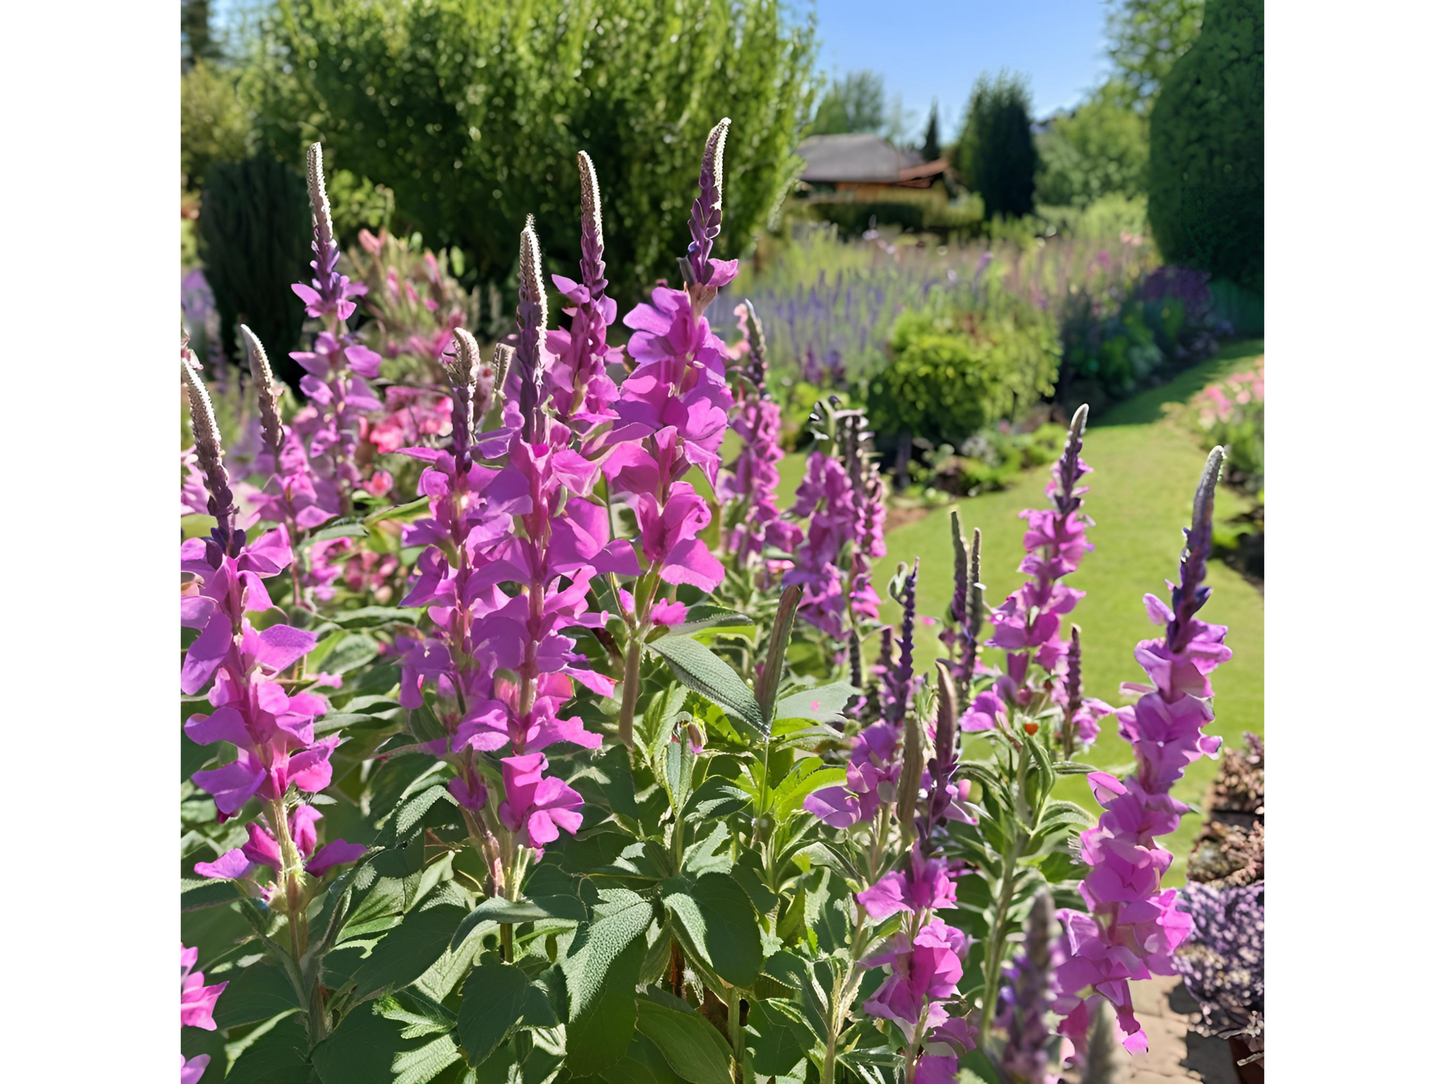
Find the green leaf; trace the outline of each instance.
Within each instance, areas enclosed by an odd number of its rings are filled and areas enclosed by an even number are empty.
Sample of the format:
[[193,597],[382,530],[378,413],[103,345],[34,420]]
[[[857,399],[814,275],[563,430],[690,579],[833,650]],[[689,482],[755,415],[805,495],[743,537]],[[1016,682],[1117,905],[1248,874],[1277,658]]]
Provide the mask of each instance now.
[[424,973],[447,949],[453,933],[467,914],[463,908],[448,903],[429,907],[420,907],[404,916],[400,924],[387,932],[362,962],[355,975],[357,998],[363,999],[382,992],[406,986]]
[[331,526],[322,529],[309,537],[308,542],[320,542],[339,538],[358,537],[365,537],[368,533],[367,525],[363,522],[353,520],[337,522]]
[[796,691],[780,699],[775,706],[774,715],[775,720],[792,719],[805,719],[816,722],[830,722],[840,718],[849,701],[860,691],[847,683],[833,683],[813,688]]
[[426,1084],[462,1057],[449,1033],[453,1022],[445,1009],[411,993],[381,998],[353,1010],[327,1039],[317,1046],[312,1056],[323,1084]]
[[644,934],[654,918],[652,903],[628,889],[602,889],[590,923],[580,928],[562,968],[568,992],[568,1064],[573,1077],[601,1071],[621,1058],[627,1050],[636,1019],[634,993],[647,945]]
[[517,923],[550,919],[574,923],[586,921],[586,910],[580,899],[574,896],[545,896],[534,900],[523,897],[513,902],[500,897],[492,897],[483,901],[464,918],[452,936],[451,947],[457,948],[473,929],[482,922]]
[[718,976],[731,985],[745,987],[757,977],[762,965],[762,944],[755,911],[747,894],[733,878],[723,873],[709,873],[695,880],[675,876],[663,882],[663,903],[686,933],[693,949]]
[[712,1039],[717,1030],[697,1013],[685,1013],[641,998],[637,1003],[637,1029],[656,1045],[674,1071],[691,1084],[731,1084],[732,1078],[728,1061]]
[[210,972],[211,981],[227,980],[225,997],[217,1002],[213,1015],[218,1028],[224,1030],[273,1018],[279,1014],[300,1009],[295,990],[284,971],[263,959],[237,972]]
[[747,1047],[751,1055],[751,1067],[759,1078],[773,1076],[793,1076],[792,1071],[805,1056],[807,1047],[811,1045],[811,1036],[783,1012],[765,1000],[750,1001],[747,1030]]
[[690,637],[695,633],[704,632],[704,640],[710,635],[726,634],[747,636],[751,639],[756,633],[756,627],[752,619],[745,614],[704,601],[689,608],[683,622],[668,629],[668,635]]
[[[324,657],[307,668],[316,671],[323,671],[333,674],[342,674],[360,667],[376,658],[380,649],[378,641],[371,636],[361,633],[352,633],[342,637],[326,651]],[[320,645],[323,649],[330,642],[329,638]]]
[[686,1084],[672,1068],[654,1043],[642,1035],[633,1033],[624,1055],[600,1073],[599,1079],[606,1084]]
[[416,624],[421,611],[407,608],[376,606],[369,606],[351,610],[341,611],[331,616],[331,621],[341,628],[351,630],[377,628],[393,623]]
[[544,991],[535,985],[520,967],[502,962],[494,953],[488,953],[466,981],[457,1020],[457,1032],[469,1065],[476,1066],[487,1059],[517,1026],[555,1026],[557,1021]]
[[744,725],[756,739],[767,738],[768,731],[759,706],[751,690],[727,663],[701,644],[689,638],[668,636],[648,644],[648,648],[663,657],[681,682],[715,703]]
[[308,1057],[310,1046],[304,1022],[298,1013],[281,1020],[245,1048],[224,1079],[237,1084],[309,1084],[313,1079],[312,1064]]

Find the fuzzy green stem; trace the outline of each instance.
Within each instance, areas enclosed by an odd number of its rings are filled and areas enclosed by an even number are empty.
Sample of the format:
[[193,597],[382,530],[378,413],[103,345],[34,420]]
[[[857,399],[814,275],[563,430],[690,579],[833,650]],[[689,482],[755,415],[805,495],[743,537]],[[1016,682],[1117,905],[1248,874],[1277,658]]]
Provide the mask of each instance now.
[[745,1036],[741,1023],[741,991],[736,987],[730,987],[728,993],[728,1030],[733,1052],[733,1074],[734,1084],[743,1084],[744,1076],[744,1062]]

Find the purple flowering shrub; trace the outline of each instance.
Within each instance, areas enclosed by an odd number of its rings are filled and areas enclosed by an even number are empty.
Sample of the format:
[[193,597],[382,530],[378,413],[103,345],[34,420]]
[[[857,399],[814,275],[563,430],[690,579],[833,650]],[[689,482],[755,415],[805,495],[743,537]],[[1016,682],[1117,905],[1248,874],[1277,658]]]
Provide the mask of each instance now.
[[[1228,656],[1219,627],[1198,623],[1215,457],[1209,462],[1173,603],[1146,602],[1168,633],[1137,652],[1154,684],[1135,707],[1113,708],[1082,688],[1079,590],[1066,582],[1090,551],[1081,409],[1026,530],[1018,589],[988,600],[978,574],[981,538],[958,529],[944,657],[931,671],[915,665],[920,563],[905,564],[886,586],[904,612],[897,629],[880,622],[874,562],[884,554],[885,495],[864,414],[828,399],[814,407],[816,443],[794,505],[779,501],[779,408],[768,392],[768,339],[754,306],[739,304],[744,341],[730,348],[714,329],[718,297],[738,268],[712,254],[723,215],[726,119],[708,134],[679,277],[622,314],[606,280],[603,190],[589,157],[580,153],[579,275],[551,277],[564,300],[560,321],[550,317],[543,253],[530,219],[520,227],[515,333],[489,352],[459,323],[425,347],[438,389],[428,419],[387,452],[413,464],[414,498],[375,454],[385,388],[417,362],[360,335],[349,321],[377,288],[343,274],[330,226],[319,145],[311,150],[315,261],[296,293],[315,322],[299,407],[277,388],[263,344],[246,332],[254,424],[228,443],[194,354],[181,350],[193,446],[183,459],[182,507],[206,528],[182,543],[183,853],[183,1080],[596,1080],[744,1084],[751,1080],[947,1084],[968,1068],[1014,1080],[1052,1080],[1109,1001],[1131,1048],[1140,1043],[1126,984],[1163,969],[1191,922],[1158,880],[1170,858],[1154,841],[1178,823],[1169,787],[1187,761],[1211,751],[1207,672]],[[1112,716],[1139,753],[1138,773],[1119,780],[1077,762]],[[1103,817],[1050,795],[1061,774],[1090,772]],[[964,735],[983,740],[991,756],[965,760]]]

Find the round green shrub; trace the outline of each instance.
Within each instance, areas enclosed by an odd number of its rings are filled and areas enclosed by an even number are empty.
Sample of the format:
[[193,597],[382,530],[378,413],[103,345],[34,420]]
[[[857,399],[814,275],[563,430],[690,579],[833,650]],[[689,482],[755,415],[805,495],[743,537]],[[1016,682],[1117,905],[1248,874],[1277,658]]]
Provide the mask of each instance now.
[[1209,0],[1199,38],[1165,78],[1151,117],[1149,181],[1149,219],[1162,254],[1168,262],[1196,267],[1260,293],[1264,282],[1264,20],[1262,0]]
[[889,364],[867,384],[868,417],[876,432],[887,438],[905,433],[933,442],[960,442],[979,430],[1023,413],[1052,391],[1058,370],[1059,344],[1049,316],[1025,304],[1014,305],[997,302],[988,313],[912,311],[900,315],[891,335]]

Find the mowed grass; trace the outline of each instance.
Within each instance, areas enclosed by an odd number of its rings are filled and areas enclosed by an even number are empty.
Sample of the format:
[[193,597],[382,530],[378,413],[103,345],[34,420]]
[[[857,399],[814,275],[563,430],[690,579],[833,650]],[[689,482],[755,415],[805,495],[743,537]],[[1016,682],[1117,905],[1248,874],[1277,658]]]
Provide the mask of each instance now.
[[[1262,339],[1232,343],[1212,359],[1090,421],[1083,456],[1092,468],[1085,508],[1097,524],[1088,534],[1095,547],[1067,582],[1087,592],[1070,618],[1081,630],[1086,693],[1118,705],[1120,682],[1146,680],[1133,655],[1135,643],[1158,633],[1145,616],[1141,597],[1148,591],[1167,599],[1166,579],[1174,579],[1196,487],[1207,455],[1193,435],[1165,417],[1165,403],[1183,402],[1211,382],[1235,372],[1264,351]],[[959,501],[887,534],[888,555],[874,566],[880,594],[898,562],[920,558],[919,609],[922,616],[943,617],[952,593],[952,548],[949,532],[949,508],[957,508],[966,532],[979,527],[983,536],[983,575],[988,603],[997,604],[1019,585],[1024,524],[1018,513],[1026,507],[1042,507],[1047,474],[1042,469],[1025,475],[1013,489]],[[1214,592],[1201,617],[1230,627],[1226,642],[1235,656],[1213,675],[1216,718],[1208,732],[1222,736],[1226,746],[1238,746],[1246,729],[1263,735],[1264,609],[1261,592],[1219,561],[1211,561],[1207,575]],[[1111,720],[1084,760],[1102,769],[1123,772],[1133,763],[1130,751]],[[1193,764],[1173,793],[1195,807],[1201,802],[1219,762],[1205,759]],[[1202,820],[1196,811],[1163,844],[1179,857],[1165,883],[1182,884],[1184,861]],[[1097,811],[1083,776],[1063,779],[1055,793]],[[936,626],[919,628],[919,665],[928,668],[941,652]],[[781,466],[782,492],[791,496],[803,474],[804,456],[791,454]],[[1219,490],[1216,517],[1226,520],[1244,509],[1234,492]],[[898,605],[886,600],[883,620],[899,621]],[[986,755],[983,739],[976,738],[968,755]],[[1001,662],[1001,653],[988,651],[989,662]]]

